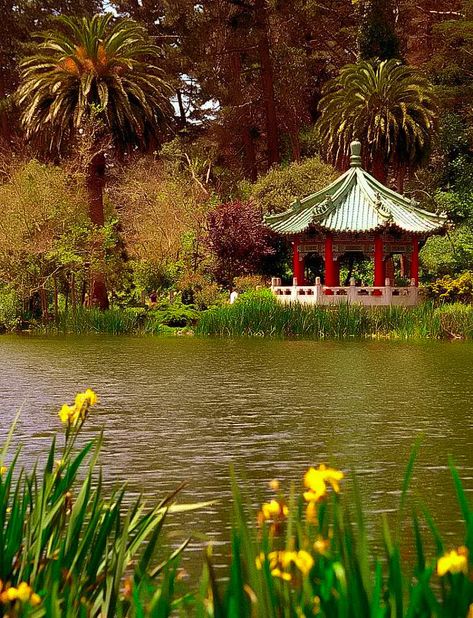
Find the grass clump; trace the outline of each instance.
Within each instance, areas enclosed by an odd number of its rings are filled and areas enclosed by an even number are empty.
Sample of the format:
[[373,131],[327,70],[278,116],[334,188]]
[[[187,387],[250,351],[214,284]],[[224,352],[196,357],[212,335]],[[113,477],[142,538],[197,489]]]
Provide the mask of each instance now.
[[178,557],[187,543],[155,563],[164,523],[169,511],[192,507],[173,505],[175,494],[169,495],[151,508],[147,508],[141,499],[131,500],[122,487],[106,495],[97,463],[102,441],[100,437],[81,448],[77,448],[77,438],[90,410],[98,398],[89,388],[85,393],[79,393],[72,406],[65,404],[59,414],[66,428],[64,441],[61,447],[53,440],[45,463],[26,470],[18,465],[19,450],[12,456],[7,455],[13,429],[0,455],[0,616],[44,616],[57,618],[135,616],[146,615],[160,617],[168,616],[180,602],[174,590]]
[[[221,585],[215,579],[212,562],[209,558],[203,580],[211,591],[206,600],[201,600],[201,616],[207,616],[205,602],[212,607],[211,616],[248,618],[259,617],[272,618],[317,616],[321,618],[470,618],[473,614],[473,513],[455,467],[449,464],[465,528],[463,543],[445,545],[429,513],[423,506],[423,516],[415,506],[412,510],[410,530],[406,520],[406,504],[415,456],[415,448],[407,467],[395,522],[389,523],[386,515],[382,522],[383,548],[377,554],[370,546],[356,476],[353,480],[353,500],[350,508],[343,501],[343,472],[321,465],[306,472],[302,491],[291,490],[288,495],[280,489],[278,481],[272,481],[273,498],[262,506],[260,512],[251,517],[233,478],[234,510],[232,537],[232,553],[228,583]],[[409,545],[413,548],[410,557],[406,551]]]
[[335,307],[312,306],[298,303],[282,304],[269,294],[244,296],[234,304],[209,310],[202,315],[197,327],[197,333],[203,335],[236,337],[243,336],[257,336],[283,338],[299,337],[309,339],[334,339],[338,340],[376,338],[411,339],[473,339],[473,306],[458,304],[436,306],[428,301],[414,308],[393,306],[383,307],[365,307],[360,305],[343,303]]
[[140,335],[150,334],[155,335],[161,335],[174,334],[177,329],[189,328],[196,323],[199,314],[193,307],[176,303],[171,305],[151,309],[143,308],[113,308],[105,311],[95,308],[86,308],[80,307],[73,311],[60,312],[56,320],[35,325],[34,330],[51,334],[90,334],[97,333],[115,335],[133,334]]

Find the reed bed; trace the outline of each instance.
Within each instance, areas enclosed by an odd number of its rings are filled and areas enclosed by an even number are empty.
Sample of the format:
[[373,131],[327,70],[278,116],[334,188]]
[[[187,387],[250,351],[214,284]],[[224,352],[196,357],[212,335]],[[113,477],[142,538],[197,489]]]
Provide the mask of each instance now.
[[320,618],[473,618],[473,511],[456,469],[451,461],[452,491],[456,496],[451,508],[459,508],[464,525],[464,534],[446,544],[425,505],[410,501],[409,492],[418,442],[407,465],[396,516],[380,518],[384,548],[376,552],[371,548],[356,476],[352,479],[352,500],[345,501],[344,475],[341,471],[321,465],[306,472],[300,489],[283,490],[275,479],[270,484],[273,491],[272,499],[262,505],[259,513],[251,513],[233,477],[234,514],[232,536],[232,552],[228,583],[221,585],[216,580],[210,557],[203,576],[204,590],[210,588],[211,594],[197,603],[202,618],[208,616],[207,609],[211,598],[212,617],[221,618],[284,618],[316,616]]
[[213,309],[202,315],[197,326],[197,334],[227,337],[266,337],[285,338],[298,337],[317,340],[328,339],[338,340],[376,338],[403,339],[473,339],[473,306],[458,304],[436,306],[432,303],[424,303],[414,308],[400,307],[365,307],[358,305],[342,304],[336,307],[307,306],[299,303],[283,304],[268,296],[257,297],[253,296],[230,305]]
[[144,310],[124,309],[115,308],[104,311],[94,308],[78,308],[74,311],[61,312],[56,320],[45,323],[38,324],[34,330],[48,334],[89,334],[132,335],[143,335],[147,334],[156,335],[175,333],[175,329],[160,323],[160,316],[152,312],[148,312]]

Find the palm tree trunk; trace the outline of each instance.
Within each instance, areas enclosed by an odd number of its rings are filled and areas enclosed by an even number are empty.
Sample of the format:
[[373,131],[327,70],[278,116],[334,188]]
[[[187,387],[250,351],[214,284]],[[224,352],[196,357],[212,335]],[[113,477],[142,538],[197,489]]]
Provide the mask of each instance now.
[[397,170],[396,177],[397,191],[401,194],[403,194],[404,190],[404,181],[405,177],[406,169],[403,165],[399,165]]
[[[94,155],[89,165],[87,177],[87,188],[89,204],[89,215],[92,223],[98,227],[103,227],[105,223],[103,201],[103,191],[105,171],[106,166],[104,152],[99,152]],[[99,266],[94,268],[91,274],[92,279],[91,292],[91,304],[98,307],[103,310],[108,309],[109,305],[104,272],[104,266],[105,258],[103,248],[99,242],[94,245],[94,252]]]
[[383,157],[381,153],[375,153],[372,160],[372,165],[371,172],[374,177],[380,182],[385,184],[387,179],[387,171],[385,162]]

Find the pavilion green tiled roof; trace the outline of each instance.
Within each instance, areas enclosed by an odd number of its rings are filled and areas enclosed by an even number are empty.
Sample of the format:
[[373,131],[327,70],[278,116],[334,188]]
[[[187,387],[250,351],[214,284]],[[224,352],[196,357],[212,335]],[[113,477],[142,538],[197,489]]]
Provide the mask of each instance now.
[[265,223],[274,231],[281,234],[297,234],[306,230],[311,226],[331,232],[369,232],[380,231],[384,228],[393,228],[415,234],[429,235],[441,231],[447,225],[447,217],[443,214],[438,214],[426,211],[418,207],[417,202],[408,199],[383,185],[361,167],[360,149],[362,145],[358,142],[352,142],[351,168],[324,189],[292,203],[289,209],[282,213],[265,216]]

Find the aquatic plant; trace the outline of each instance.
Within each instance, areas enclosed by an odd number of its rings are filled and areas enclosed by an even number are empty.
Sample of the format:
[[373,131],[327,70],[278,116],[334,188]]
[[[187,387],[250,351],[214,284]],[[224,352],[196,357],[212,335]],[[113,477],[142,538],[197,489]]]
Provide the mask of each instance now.
[[277,479],[270,482],[271,496],[256,513],[246,504],[232,470],[233,512],[228,578],[218,580],[211,550],[207,550],[200,584],[197,591],[177,578],[178,561],[189,540],[159,561],[155,560],[167,514],[212,504],[175,505],[176,491],[148,510],[141,499],[130,500],[123,487],[106,493],[97,466],[102,437],[79,448],[77,438],[99,398],[91,389],[77,394],[72,404],[64,404],[57,413],[66,430],[62,447],[53,439],[46,461],[29,470],[19,467],[19,450],[9,454],[14,426],[0,452],[0,617],[97,617],[163,618],[174,615],[202,618],[286,618],[312,616],[323,618],[473,618],[473,510],[453,462],[449,466],[465,529],[464,536],[445,543],[425,505],[409,504],[411,526],[407,521],[408,493],[420,441],[416,443],[407,466],[395,520],[382,516],[383,549],[371,546],[356,475],[352,475],[350,500],[346,500],[346,474],[323,464],[308,469],[298,490],[293,484],[287,493]]
[[33,330],[50,334],[89,334],[98,333],[114,335],[135,334],[151,334],[156,335],[173,333],[175,328],[184,328],[195,323],[199,314],[194,308],[177,303],[163,308],[158,307],[150,310],[143,308],[128,308],[124,309],[114,308],[105,311],[95,308],[78,308],[74,311],[60,312],[57,321],[37,324]]
[[[473,513],[455,467],[450,462],[450,468],[465,527],[465,539],[457,541],[458,547],[443,541],[429,512],[422,506],[423,522],[417,508],[413,507],[410,528],[406,520],[407,495],[415,461],[416,445],[408,463],[394,526],[384,515],[382,522],[384,548],[379,556],[370,545],[356,475],[352,478],[353,496],[350,507],[344,502],[341,484],[345,476],[341,471],[321,465],[317,468],[310,468],[304,477],[304,488],[298,492],[293,486],[288,496],[281,490],[277,481],[271,483],[274,495],[270,502],[264,503],[256,516],[244,501],[233,474],[234,518],[232,533],[232,554],[227,583],[217,582],[211,556],[207,558],[197,610],[198,616],[251,618],[255,616],[269,618],[316,616],[323,618],[358,618],[365,617],[388,618],[472,618],[473,611]],[[411,559],[405,551],[407,544],[413,549]]]
[[416,307],[389,306],[385,307],[365,307],[360,305],[343,303],[335,307],[328,307],[296,303],[282,304],[271,296],[254,294],[233,304],[212,309],[201,316],[196,330],[197,334],[233,337],[243,336],[286,337],[301,337],[309,339],[346,339],[379,338],[408,339],[473,339],[473,306],[458,303],[449,305],[436,306],[428,301]]
[[77,438],[92,409],[97,404],[97,396],[91,389],[77,395],[72,405],[64,404],[58,414],[65,427],[65,438],[61,447],[53,438],[46,461],[28,470],[19,466],[19,448],[12,456],[8,451],[13,436],[14,426],[0,454],[0,616],[105,617],[146,615],[160,617],[168,616],[180,602],[174,590],[178,559],[188,540],[156,565],[156,551],[160,543],[162,529],[168,513],[193,506],[175,504],[176,493],[167,496],[149,509],[140,498],[132,500],[123,487],[109,492],[104,491],[101,472],[96,467],[102,441],[101,436],[81,448],[77,446]]

